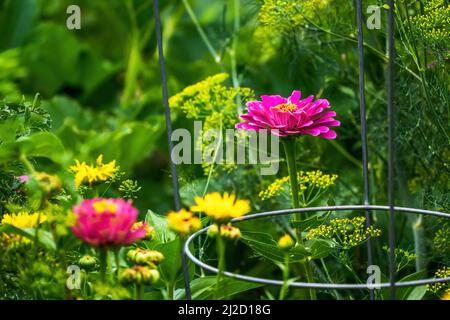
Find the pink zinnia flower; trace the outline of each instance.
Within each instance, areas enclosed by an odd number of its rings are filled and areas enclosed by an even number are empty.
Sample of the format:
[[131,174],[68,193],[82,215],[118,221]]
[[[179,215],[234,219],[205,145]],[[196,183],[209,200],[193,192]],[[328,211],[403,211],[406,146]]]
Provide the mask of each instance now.
[[301,95],[300,91],[294,91],[289,98],[285,98],[278,95],[273,95],[269,96],[265,95],[261,96],[261,101],[251,101],[247,103],[248,113],[240,116],[245,121],[235,125],[239,129],[260,131],[261,130],[269,130],[274,134],[284,137],[284,136],[307,135],[318,136],[327,139],[332,139],[336,138],[336,132],[328,128],[334,126],[339,126],[341,123],[333,118],[337,113],[333,111],[323,111],[331,107],[327,99],[320,99],[313,101],[313,96],[300,100]]
[[73,208],[74,214],[77,220],[75,224],[71,229],[75,236],[87,243],[94,246],[110,246],[127,245],[146,236],[146,223],[136,228],[132,225],[137,221],[138,211],[131,204],[131,202],[120,199],[113,199],[95,198],[97,199],[84,200],[80,205]]

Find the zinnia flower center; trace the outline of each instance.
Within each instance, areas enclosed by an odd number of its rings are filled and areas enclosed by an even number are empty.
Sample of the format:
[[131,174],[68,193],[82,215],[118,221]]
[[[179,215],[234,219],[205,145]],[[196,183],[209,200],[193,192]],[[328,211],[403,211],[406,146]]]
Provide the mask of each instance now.
[[92,205],[95,211],[100,214],[103,213],[107,212],[112,213],[116,213],[117,209],[117,205],[111,202],[105,201],[99,201],[97,202],[96,202]]
[[276,106],[275,107],[275,108],[280,110],[284,112],[293,112],[297,110],[298,108],[298,106],[294,104],[290,103],[283,103],[285,104],[280,104]]

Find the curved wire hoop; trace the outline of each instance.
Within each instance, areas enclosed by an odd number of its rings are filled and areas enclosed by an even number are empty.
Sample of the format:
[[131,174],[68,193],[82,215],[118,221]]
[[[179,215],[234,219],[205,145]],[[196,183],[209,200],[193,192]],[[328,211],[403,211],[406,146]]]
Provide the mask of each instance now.
[[[389,282],[367,285],[369,284],[359,284],[347,283],[343,284],[329,283],[290,282],[287,286],[297,288],[333,289],[360,290],[368,290],[398,287],[407,287],[446,282],[450,281],[450,277],[444,278],[434,278],[411,281],[397,282],[393,284]],[[296,213],[302,213],[326,211],[361,210],[372,211],[390,211],[390,206],[370,205],[345,205],[341,206],[328,206],[304,208],[290,209],[258,213],[244,216],[244,217],[233,219],[231,223],[237,223],[248,220],[286,215]],[[200,235],[206,233],[211,226],[209,226],[198,231],[190,236],[185,243],[183,250],[185,255],[195,264],[200,267],[216,274],[220,271],[216,268],[203,262],[196,258],[189,248],[190,243]],[[243,275],[225,271],[223,275],[240,280],[268,285],[281,286],[285,285],[283,281]],[[450,219],[450,214],[441,212],[413,208],[399,207],[394,207],[394,211],[403,213],[418,214]]]

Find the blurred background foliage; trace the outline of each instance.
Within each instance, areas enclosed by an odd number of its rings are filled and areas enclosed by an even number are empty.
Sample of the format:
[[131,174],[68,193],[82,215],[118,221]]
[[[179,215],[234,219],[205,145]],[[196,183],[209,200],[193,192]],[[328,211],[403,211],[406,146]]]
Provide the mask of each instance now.
[[[172,208],[173,198],[169,176],[169,159],[167,147],[152,5],[151,0],[112,0],[108,1],[68,0],[0,0],[0,98],[4,101],[0,107],[0,120],[5,112],[24,113],[13,108],[17,102],[33,100],[38,92],[42,108],[39,112],[52,120],[44,125],[64,146],[43,166],[64,171],[77,159],[92,162],[101,153],[106,161],[116,160],[128,177],[137,180],[142,187],[141,195],[136,201],[137,207],[163,213]],[[164,31],[163,36],[170,92],[172,97],[187,87],[216,74],[228,73],[220,88],[206,87],[208,93],[219,90],[227,100],[223,111],[201,94],[192,105],[214,124],[216,115],[227,117],[227,128],[244,108],[245,96],[263,94],[280,94],[286,96],[294,89],[300,89],[303,94],[329,99],[342,124],[333,142],[303,136],[297,150],[302,171],[317,169],[340,176],[330,196],[323,198],[322,203],[362,203],[362,179],[355,10],[353,1],[321,0],[167,0],[160,3]],[[397,204],[448,212],[450,206],[449,185],[449,46],[448,1],[444,0],[396,1],[396,109],[396,140]],[[365,30],[366,88],[368,113],[371,201],[378,204],[386,204],[386,148],[387,142],[385,73],[386,63],[385,9],[381,8],[381,30]],[[286,202],[263,202],[257,195],[277,177],[260,177],[257,165],[205,168],[197,165],[179,166],[183,202],[187,205],[192,203],[193,196],[210,191],[233,191],[251,200],[255,211],[286,207]],[[445,244],[450,244],[450,224],[401,215],[398,219],[399,244],[407,249],[415,248],[419,258],[414,269],[420,270],[438,255],[445,256]],[[20,174],[23,169],[20,164],[2,163],[0,190],[3,202],[12,188],[10,176]],[[68,30],[66,7],[79,4],[82,14],[82,30]],[[174,106],[172,117],[176,128],[192,128],[192,118],[186,117],[186,110]],[[258,264],[250,264],[254,273],[269,273]],[[231,269],[242,268],[243,261],[230,261]],[[429,251],[437,242],[432,240],[438,234],[440,251]],[[377,215],[375,221],[382,226],[386,223],[384,215]],[[370,4],[385,5],[380,1],[364,1],[363,9]],[[377,257],[387,257],[380,245]],[[287,175],[283,163],[279,176]],[[364,261],[364,252],[358,252],[359,261]],[[251,228],[268,227],[262,222]],[[2,124],[2,133],[9,130]]]

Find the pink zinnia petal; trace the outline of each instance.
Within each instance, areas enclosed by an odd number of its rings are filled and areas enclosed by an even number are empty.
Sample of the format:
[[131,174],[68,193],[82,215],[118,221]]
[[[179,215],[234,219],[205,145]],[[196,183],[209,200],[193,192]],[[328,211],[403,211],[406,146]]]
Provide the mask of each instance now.
[[[261,101],[251,101],[247,103],[247,114],[241,115],[242,122],[235,125],[238,129],[258,131],[268,129],[274,134],[281,136],[305,135],[319,136],[326,139],[334,139],[337,133],[329,128],[333,126],[340,126],[340,122],[333,118],[337,113],[333,111],[323,111],[331,107],[328,99],[317,99],[315,102],[313,96],[309,96],[301,101],[301,91],[293,91],[290,97],[287,99],[278,95],[265,95],[261,96]],[[275,134],[274,130],[279,130]]]
[[133,207],[130,202],[120,199],[111,199],[95,198],[97,199],[84,200],[80,205],[73,208],[73,212],[77,219],[76,223],[71,229],[76,237],[89,244],[95,246],[108,246],[112,245],[117,246],[129,244],[146,236],[144,224],[143,230],[132,230],[133,224],[137,221],[138,211]]

